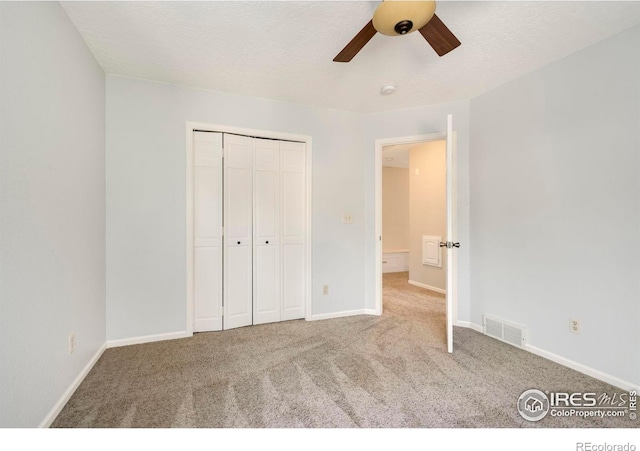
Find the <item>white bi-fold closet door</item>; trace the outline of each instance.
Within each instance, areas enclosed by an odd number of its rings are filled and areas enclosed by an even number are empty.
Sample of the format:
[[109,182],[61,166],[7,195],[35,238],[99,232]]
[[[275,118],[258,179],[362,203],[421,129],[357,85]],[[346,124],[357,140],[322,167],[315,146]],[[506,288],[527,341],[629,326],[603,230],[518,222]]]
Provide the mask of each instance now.
[[211,331],[299,318],[304,318],[306,229],[305,164],[305,143],[270,140],[229,134],[194,131],[194,331]]

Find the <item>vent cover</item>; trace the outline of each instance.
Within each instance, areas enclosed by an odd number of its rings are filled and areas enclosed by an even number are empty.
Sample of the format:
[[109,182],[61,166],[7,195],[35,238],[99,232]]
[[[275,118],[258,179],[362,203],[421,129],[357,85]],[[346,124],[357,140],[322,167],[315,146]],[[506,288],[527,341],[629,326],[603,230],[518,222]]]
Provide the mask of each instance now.
[[524,348],[526,344],[526,328],[522,326],[494,317],[483,315],[483,330],[486,335],[490,336],[502,341],[520,348]]

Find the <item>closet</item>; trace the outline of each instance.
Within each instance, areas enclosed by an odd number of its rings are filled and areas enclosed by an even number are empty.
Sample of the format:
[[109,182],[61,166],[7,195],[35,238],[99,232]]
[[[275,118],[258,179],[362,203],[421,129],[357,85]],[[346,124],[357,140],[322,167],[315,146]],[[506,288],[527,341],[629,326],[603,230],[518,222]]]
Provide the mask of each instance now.
[[257,138],[233,134],[193,131],[193,222],[194,332],[224,330],[245,326],[302,318],[305,316],[306,264],[306,244],[305,143]]

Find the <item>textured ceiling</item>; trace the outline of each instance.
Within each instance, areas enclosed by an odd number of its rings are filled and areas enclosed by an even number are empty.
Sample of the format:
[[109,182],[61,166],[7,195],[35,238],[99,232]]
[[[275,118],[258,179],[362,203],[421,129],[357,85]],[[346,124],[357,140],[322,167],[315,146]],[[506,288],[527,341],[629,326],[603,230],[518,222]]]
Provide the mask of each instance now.
[[[64,2],[63,6],[106,72],[110,73],[303,104],[360,112],[382,111],[470,98],[632,26],[640,22],[640,2],[556,2],[444,2],[437,2],[437,14],[462,42],[462,46],[440,59],[418,32],[396,38],[377,34],[350,63],[335,63],[331,60],[371,18],[378,2],[279,1],[257,2]],[[379,89],[385,83],[395,83],[399,88],[392,96],[380,96]]]

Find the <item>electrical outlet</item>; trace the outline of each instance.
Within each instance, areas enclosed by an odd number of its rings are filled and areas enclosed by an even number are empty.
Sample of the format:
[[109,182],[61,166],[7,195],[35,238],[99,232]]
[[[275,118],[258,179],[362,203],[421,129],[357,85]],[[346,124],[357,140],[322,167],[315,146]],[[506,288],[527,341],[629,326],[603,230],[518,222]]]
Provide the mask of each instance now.
[[69,334],[68,341],[68,352],[70,356],[75,350],[75,332],[74,334],[73,332]]
[[570,322],[570,331],[573,333],[580,334],[581,326],[580,321],[576,319],[571,319]]
[[328,295],[329,293],[329,286],[327,285],[323,285],[323,295]]
[[352,217],[350,214],[343,214],[342,221],[342,223],[346,224],[350,224],[353,222]]

